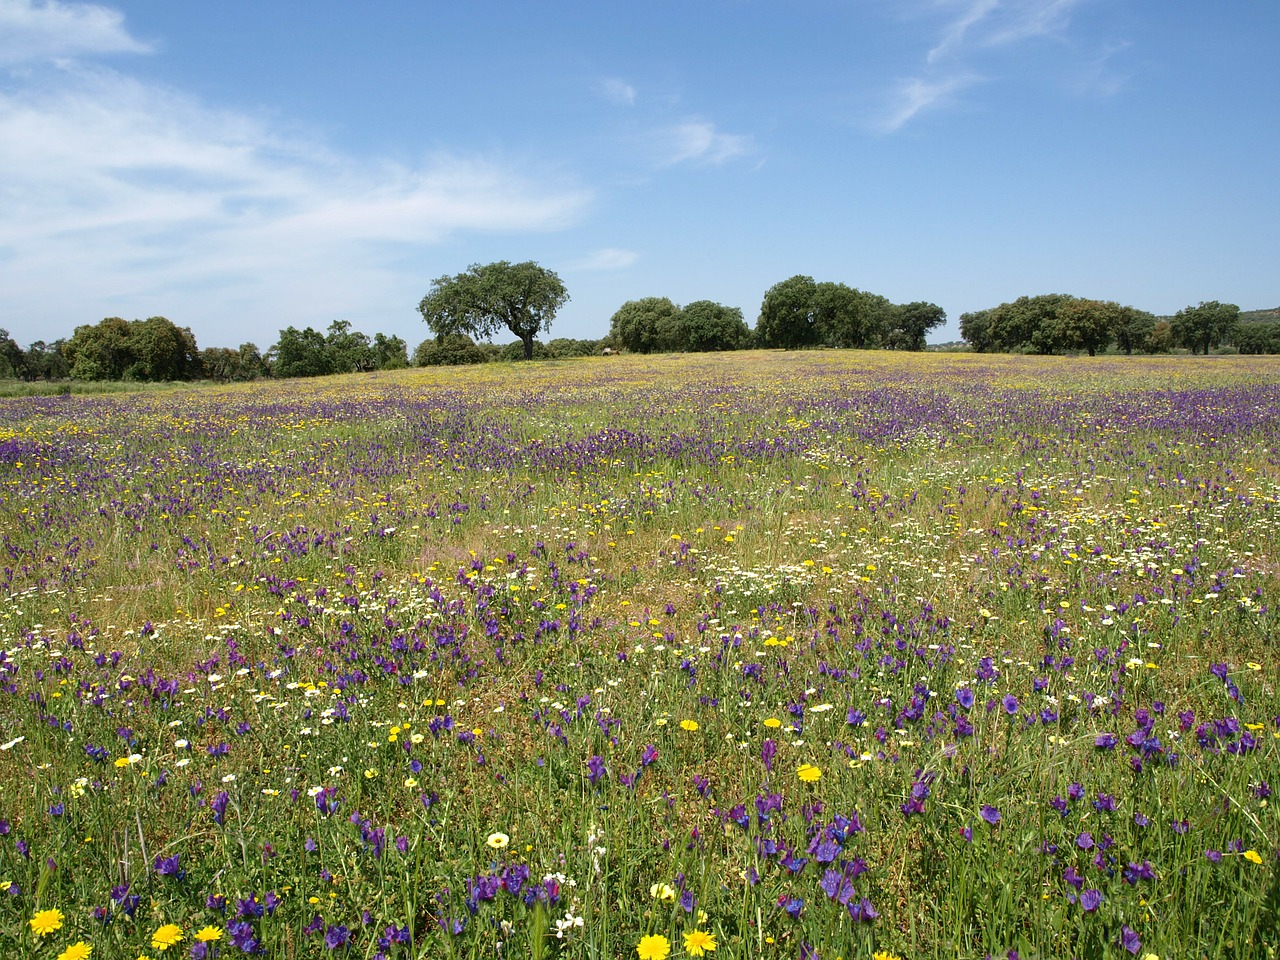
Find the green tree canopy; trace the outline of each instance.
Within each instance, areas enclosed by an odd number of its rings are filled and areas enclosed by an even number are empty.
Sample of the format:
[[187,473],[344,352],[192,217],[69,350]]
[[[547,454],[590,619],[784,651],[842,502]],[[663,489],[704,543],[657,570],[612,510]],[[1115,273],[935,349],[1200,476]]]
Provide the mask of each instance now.
[[890,316],[885,338],[884,345],[890,349],[914,351],[924,351],[928,332],[946,322],[946,312],[940,307],[930,302],[913,302],[894,306]]
[[81,325],[76,328],[67,346],[67,353],[71,365],[70,376],[76,379],[94,381],[123,379],[125,372],[135,359],[132,350],[129,323],[120,317],[109,317],[93,325]]
[[1119,349],[1130,355],[1136,350],[1144,350],[1157,322],[1156,317],[1150,313],[1130,306],[1120,307],[1113,333],[1115,341]]
[[7,329],[0,328],[0,378],[15,378],[27,376],[27,366],[25,353],[12,338]]
[[71,377],[84,380],[113,380],[168,381],[189,380],[201,375],[200,352],[190,328],[178,327],[166,318],[157,316],[143,320],[127,321],[118,317],[108,317],[97,324],[78,326],[66,347]]
[[330,356],[330,365],[333,371],[343,373],[367,371],[376,367],[376,358],[370,339],[366,334],[352,329],[351,324],[345,320],[335,320],[329,326],[325,340]]
[[1051,353],[1060,348],[1056,315],[1061,304],[1075,298],[1064,294],[1047,294],[1035,296],[1022,296],[1011,302],[1002,304],[992,310],[990,316],[990,335],[995,349],[1005,351],[1028,351],[1038,353]]
[[194,379],[201,374],[199,349],[192,331],[187,327],[180,328],[165,317],[156,316],[129,324],[129,347],[133,360],[125,369],[125,379],[144,381],[180,381]]
[[300,331],[291,325],[280,332],[278,341],[270,352],[274,362],[274,375],[283,378],[322,376],[334,372],[333,357],[324,335],[309,326]]
[[32,379],[40,379],[51,380],[64,378],[70,376],[70,362],[66,353],[68,341],[60,339],[51,344],[38,340],[32,343],[26,352],[27,375]]
[[1055,317],[1057,342],[1064,350],[1085,350],[1089,356],[1095,356],[1098,349],[1104,349],[1110,344],[1121,321],[1123,308],[1117,302],[1073,298],[1063,302],[1058,306]]
[[664,341],[678,325],[680,308],[667,297],[648,297],[637,300],[627,301],[615,312],[610,321],[610,336],[622,347],[634,353],[648,353],[669,348]]
[[255,380],[268,375],[268,369],[258,347],[249,341],[237,349],[225,348],[207,348],[201,351],[201,359],[204,377],[221,382],[243,382]]
[[563,284],[555,273],[531,261],[514,264],[502,261],[485,265],[473,265],[465,272],[452,277],[445,276],[434,280],[432,288],[421,301],[418,308],[428,326],[438,337],[454,333],[464,333],[486,338],[504,327],[523,342],[525,359],[532,359],[534,338],[538,333],[549,330],[555,313],[570,299]]
[[814,323],[819,343],[832,347],[862,349],[878,346],[886,332],[893,308],[889,300],[881,296],[865,292],[841,283],[822,282],[816,284],[813,305]]
[[680,318],[683,329],[684,349],[697,352],[736,350],[744,348],[750,341],[751,334],[746,325],[740,308],[727,306],[708,300],[700,300],[686,305],[680,312]]
[[482,363],[487,359],[486,353],[467,334],[443,334],[442,335],[422,341],[415,350],[413,359],[415,366],[449,366]]
[[389,336],[382,333],[376,333],[372,343],[372,349],[375,369],[384,370],[402,369],[408,366],[408,354],[406,342],[398,336],[393,335]]
[[765,293],[756,325],[757,342],[762,346],[790,349],[816,345],[818,341],[815,312],[817,285],[811,276],[796,275],[773,286]]
[[960,316],[960,330],[962,338],[969,343],[974,352],[981,353],[993,352],[998,349],[991,333],[991,318],[994,308],[990,308],[982,310],[967,312]]
[[1206,354],[1226,338],[1239,316],[1239,307],[1234,304],[1225,304],[1215,301],[1200,302],[1196,307],[1187,306],[1174,315],[1171,322],[1172,334],[1176,343],[1191,349],[1193,354],[1199,352]]

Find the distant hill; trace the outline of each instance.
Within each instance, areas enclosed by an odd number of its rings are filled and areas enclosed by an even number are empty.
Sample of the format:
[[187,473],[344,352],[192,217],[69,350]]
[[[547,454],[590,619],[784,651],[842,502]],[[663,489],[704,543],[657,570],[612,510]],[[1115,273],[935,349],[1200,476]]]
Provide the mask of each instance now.
[[1280,307],[1276,307],[1278,308],[1243,311],[1238,315],[1241,322],[1269,322],[1280,321]]

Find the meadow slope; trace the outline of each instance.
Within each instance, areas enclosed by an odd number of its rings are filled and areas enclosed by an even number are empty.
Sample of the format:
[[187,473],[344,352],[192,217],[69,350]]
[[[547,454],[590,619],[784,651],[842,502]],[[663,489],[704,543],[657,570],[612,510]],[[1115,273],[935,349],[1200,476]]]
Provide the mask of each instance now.
[[125,394],[0,399],[0,956],[41,958],[280,957],[868,958],[979,957],[1270,957],[1280,943],[1280,832],[1271,793],[1280,774],[1280,361],[1273,358],[1033,358],[833,351],[586,359]]

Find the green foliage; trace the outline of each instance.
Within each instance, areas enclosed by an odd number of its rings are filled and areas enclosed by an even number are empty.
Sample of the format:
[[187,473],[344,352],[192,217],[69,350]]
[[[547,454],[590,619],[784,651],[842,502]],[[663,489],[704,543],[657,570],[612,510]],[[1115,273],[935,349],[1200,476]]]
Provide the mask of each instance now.
[[975,352],[1013,352],[1047,354],[1068,351],[1086,351],[1091,357],[1114,343],[1127,354],[1140,350],[1147,352],[1167,351],[1169,345],[1161,332],[1156,331],[1157,319],[1148,312],[1114,302],[1076,297],[1062,293],[1024,297],[987,309],[963,314],[960,319],[961,334]]
[[450,333],[422,341],[415,350],[413,360],[414,366],[450,366],[483,363],[489,358],[484,350],[475,344],[471,337],[460,333]]
[[1085,350],[1091,357],[1110,343],[1122,321],[1124,309],[1116,302],[1073,298],[1063,301],[1058,307],[1055,318],[1056,328],[1056,338],[1059,348],[1067,350]]
[[491,356],[486,353],[487,357],[505,362],[513,362],[523,360],[544,360],[552,358],[545,344],[541,341],[537,340],[527,343],[521,340],[516,340],[503,345],[497,346],[496,353]]
[[926,346],[926,337],[929,331],[945,323],[946,315],[942,308],[935,304],[927,302],[914,302],[895,306],[890,316],[884,344],[888,348],[897,350],[922,351]]
[[1060,306],[1073,298],[1064,294],[1049,294],[1036,296],[1023,296],[1009,303],[1004,303],[993,309],[990,316],[990,336],[995,349],[1008,352],[1054,353],[1060,347],[1057,314]]
[[684,349],[694,352],[722,351],[743,349],[750,344],[750,332],[746,325],[740,308],[730,307],[708,300],[700,300],[686,305],[680,312]]
[[1232,328],[1231,341],[1241,354],[1280,354],[1280,322],[1239,322]]
[[372,343],[373,360],[375,369],[384,370],[402,369],[408,366],[407,344],[400,336],[388,336],[382,333],[376,333]]
[[1127,354],[1132,354],[1136,349],[1145,351],[1148,343],[1153,334],[1157,321],[1153,314],[1130,306],[1121,308],[1116,321],[1114,336],[1117,347]]
[[841,283],[823,282],[815,285],[813,304],[814,323],[820,344],[831,347],[863,349],[878,346],[887,329],[894,306],[884,297],[864,292]]
[[625,303],[612,317],[610,337],[620,346],[634,353],[665,352],[699,352],[743,349],[751,344],[751,335],[739,308],[730,307],[708,300],[695,301],[682,308],[666,297],[651,297]]
[[51,344],[39,339],[30,345],[24,356],[26,374],[29,379],[55,380],[68,377],[70,373],[70,364],[67,354],[68,341],[60,339]]
[[1242,323],[1271,322],[1280,321],[1280,307],[1275,308],[1253,310],[1247,311],[1241,311],[1239,315],[1239,321]]
[[1166,354],[1170,352],[1174,344],[1174,339],[1172,331],[1172,326],[1168,321],[1160,320],[1155,323],[1143,344],[1143,352],[1150,354]]
[[224,348],[208,348],[200,352],[204,377],[219,382],[248,382],[268,375],[268,368],[257,346],[250,342],[241,345],[238,349]]
[[610,336],[623,348],[634,353],[646,354],[651,352],[672,349],[667,341],[678,324],[680,308],[667,297],[649,297],[624,303],[615,313],[610,322]]
[[960,329],[962,338],[970,344],[974,352],[981,353],[996,352],[998,348],[992,332],[992,316],[994,312],[994,307],[982,310],[964,313],[960,318]]
[[282,378],[309,377],[326,375],[335,372],[334,360],[324,335],[309,326],[300,331],[291,325],[280,331],[278,341],[269,354],[272,360],[274,376]]
[[602,341],[590,339],[560,338],[554,338],[546,344],[546,350],[549,357],[556,359],[591,356],[599,354],[602,348]]
[[330,324],[325,340],[331,359],[331,367],[334,372],[361,372],[376,368],[377,360],[375,352],[368,336],[361,332],[352,330],[350,323],[344,320],[335,320]]
[[165,317],[152,317],[146,320],[130,322],[118,317],[109,317],[94,325],[83,325],[77,328],[66,348],[72,378],[91,381],[124,379],[153,382],[190,380],[200,375],[200,352],[190,328],[179,328]]
[[755,332],[756,345],[767,347],[797,348],[811,346],[864,349],[880,347],[902,350],[924,350],[926,333],[945,322],[945,312],[935,304],[922,302],[894,305],[885,297],[835,282],[816,282],[810,277],[797,275],[772,287],[765,294]]
[[756,339],[760,346],[793,349],[818,345],[819,341],[816,318],[817,285],[811,276],[796,275],[773,286],[765,293],[756,325]]
[[532,359],[534,338],[539,332],[549,331],[554,314],[570,297],[557,274],[530,261],[514,264],[501,261],[485,265],[473,264],[467,271],[452,277],[444,276],[434,280],[432,288],[417,307],[427,325],[435,334],[463,333],[487,338],[503,327],[521,339],[525,359]]
[[6,329],[0,328],[0,378],[18,378],[26,375],[27,369],[25,354],[18,345],[11,337]]
[[134,321],[129,326],[129,346],[134,360],[125,370],[125,379],[152,382],[195,380],[200,374],[199,349],[190,328],[179,328],[165,317],[152,317],[144,321]]
[[1234,304],[1225,304],[1215,301],[1200,302],[1196,307],[1187,306],[1176,313],[1171,322],[1173,337],[1177,344],[1191,349],[1192,353],[1207,353],[1226,339],[1239,316],[1239,307]]
[[70,375],[76,379],[93,381],[100,380],[120,380],[133,359],[129,343],[129,323],[120,317],[109,317],[94,325],[84,325],[77,327],[68,345],[67,351],[71,366]]

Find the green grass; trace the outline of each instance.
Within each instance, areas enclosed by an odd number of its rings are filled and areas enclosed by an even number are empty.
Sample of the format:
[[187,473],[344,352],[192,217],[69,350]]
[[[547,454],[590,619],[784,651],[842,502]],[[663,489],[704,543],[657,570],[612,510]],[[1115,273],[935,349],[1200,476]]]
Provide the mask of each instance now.
[[[1069,359],[819,352],[702,357],[590,359],[69,398],[55,407],[29,397],[0,403],[0,547],[4,548],[0,648],[0,954],[52,958],[82,942],[98,957],[241,956],[248,945],[268,956],[636,957],[663,937],[676,958],[694,929],[715,936],[714,957],[983,957],[1274,956],[1280,891],[1274,799],[1280,732],[1275,611],[1280,552],[1280,364],[1269,358]],[[184,938],[162,951],[151,939],[168,923]],[[52,909],[62,925],[41,936],[31,922]]]

